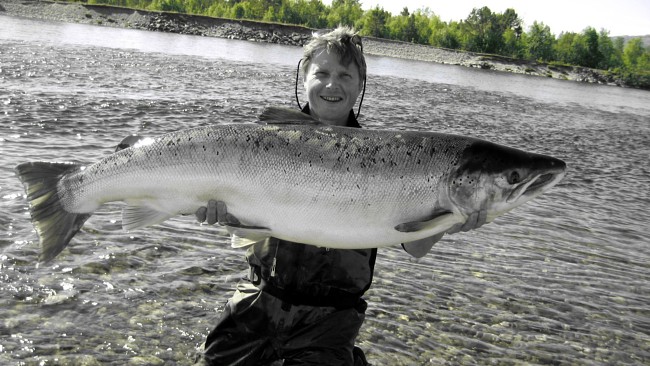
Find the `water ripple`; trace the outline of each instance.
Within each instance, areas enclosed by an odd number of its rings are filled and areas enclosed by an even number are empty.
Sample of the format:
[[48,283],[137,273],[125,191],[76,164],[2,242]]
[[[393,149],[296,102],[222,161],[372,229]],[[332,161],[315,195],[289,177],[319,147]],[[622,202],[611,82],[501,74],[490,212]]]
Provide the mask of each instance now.
[[[424,258],[414,261],[397,248],[380,249],[373,288],[367,294],[370,307],[358,341],[374,365],[564,364],[580,365],[643,364],[650,356],[650,290],[650,249],[646,223],[650,221],[650,180],[647,111],[595,109],[573,104],[549,103],[508,92],[492,92],[419,80],[370,75],[361,121],[368,128],[417,129],[469,135],[563,158],[568,164],[568,176],[554,190],[477,231],[447,236]],[[116,144],[127,134],[153,135],[211,123],[251,122],[266,104],[290,105],[293,98],[293,68],[275,65],[246,64],[220,59],[74,45],[59,45],[3,40],[0,50],[0,151],[0,305],[1,361],[90,363],[125,364],[134,357],[154,355],[165,363],[189,364],[237,283],[246,273],[242,250],[232,249],[216,227],[200,226],[191,217],[177,218],[155,227],[126,233],[120,227],[120,205],[108,205],[94,215],[55,262],[37,265],[37,238],[29,219],[23,191],[12,170],[16,164],[29,160],[92,162],[112,152]]]

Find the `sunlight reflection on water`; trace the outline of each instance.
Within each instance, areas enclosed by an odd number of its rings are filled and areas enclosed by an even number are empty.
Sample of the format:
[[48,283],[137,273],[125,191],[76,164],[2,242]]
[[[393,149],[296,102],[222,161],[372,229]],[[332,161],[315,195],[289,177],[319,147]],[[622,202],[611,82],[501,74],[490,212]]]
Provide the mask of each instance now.
[[[370,307],[358,340],[372,363],[382,365],[440,364],[570,364],[574,365],[641,364],[649,358],[650,310],[648,233],[650,190],[648,131],[649,106],[620,109],[617,97],[611,106],[595,107],[466,86],[475,75],[473,70],[461,85],[410,77],[371,74],[361,121],[368,128],[418,129],[470,135],[563,158],[570,168],[564,182],[545,195],[477,231],[445,237],[424,259],[412,260],[398,248],[380,249],[373,288],[367,294]],[[294,65],[267,65],[251,60],[260,52],[281,53],[286,49],[250,44],[252,57],[234,61],[208,55],[61,44],[33,32],[20,40],[1,39],[0,140],[0,280],[2,363],[94,360],[108,364],[123,364],[136,357],[153,357],[170,363],[189,364],[245,269],[242,250],[232,249],[218,228],[197,225],[192,217],[175,218],[155,227],[127,233],[120,230],[120,205],[109,205],[95,214],[64,252],[52,262],[36,266],[38,249],[19,181],[13,174],[13,166],[28,159],[91,162],[107,155],[124,136],[135,133],[149,136],[210,123],[250,122],[267,104],[292,105]],[[578,99],[600,99],[613,88],[593,86],[573,89],[585,94]],[[528,78],[529,89],[567,86]],[[617,88],[616,93],[637,101],[638,92]],[[98,37],[115,33],[105,28],[92,28]],[[183,47],[182,36],[164,35]],[[57,27],[56,23],[42,23],[42,28]],[[504,75],[491,75],[487,78],[512,79]]]

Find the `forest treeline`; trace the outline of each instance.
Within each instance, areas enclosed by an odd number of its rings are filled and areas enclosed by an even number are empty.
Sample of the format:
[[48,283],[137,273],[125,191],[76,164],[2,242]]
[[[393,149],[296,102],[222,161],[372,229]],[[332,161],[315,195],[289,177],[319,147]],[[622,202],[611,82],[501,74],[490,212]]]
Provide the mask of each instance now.
[[493,12],[487,7],[472,10],[465,20],[444,22],[430,9],[419,9],[411,12],[405,7],[400,14],[394,15],[380,7],[367,10],[362,9],[360,0],[333,0],[331,5],[325,5],[319,0],[86,0],[90,4],[102,4],[150,10],[167,11],[235,19],[246,19],[300,25],[312,28],[333,28],[340,24],[354,26],[362,35],[411,42],[445,48],[498,55],[553,64],[575,65],[606,70],[614,77],[623,80],[628,86],[650,88],[650,46],[645,46],[641,38],[632,38],[626,42],[623,38],[611,38],[607,30],[588,27],[580,33],[563,32],[556,36],[546,24],[536,21],[525,30],[523,22],[514,9],[508,9],[501,13]]

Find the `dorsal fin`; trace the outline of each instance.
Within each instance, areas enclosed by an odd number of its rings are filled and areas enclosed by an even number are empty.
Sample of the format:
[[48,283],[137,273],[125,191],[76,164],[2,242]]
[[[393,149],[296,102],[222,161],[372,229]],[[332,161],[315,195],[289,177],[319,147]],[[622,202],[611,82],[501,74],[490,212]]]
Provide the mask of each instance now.
[[322,124],[311,116],[300,111],[283,107],[276,107],[270,106],[265,108],[259,117],[259,121],[269,124],[305,124],[320,125]]

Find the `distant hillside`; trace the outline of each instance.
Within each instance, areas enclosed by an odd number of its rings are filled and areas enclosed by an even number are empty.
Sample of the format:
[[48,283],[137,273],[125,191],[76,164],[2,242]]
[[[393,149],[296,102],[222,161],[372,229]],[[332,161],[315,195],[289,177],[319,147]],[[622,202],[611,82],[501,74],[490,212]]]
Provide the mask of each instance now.
[[624,38],[625,42],[627,43],[630,39],[637,38],[641,38],[643,43],[645,47],[650,47],[650,35],[647,35],[643,36],[615,36],[610,38],[615,39],[620,37]]

